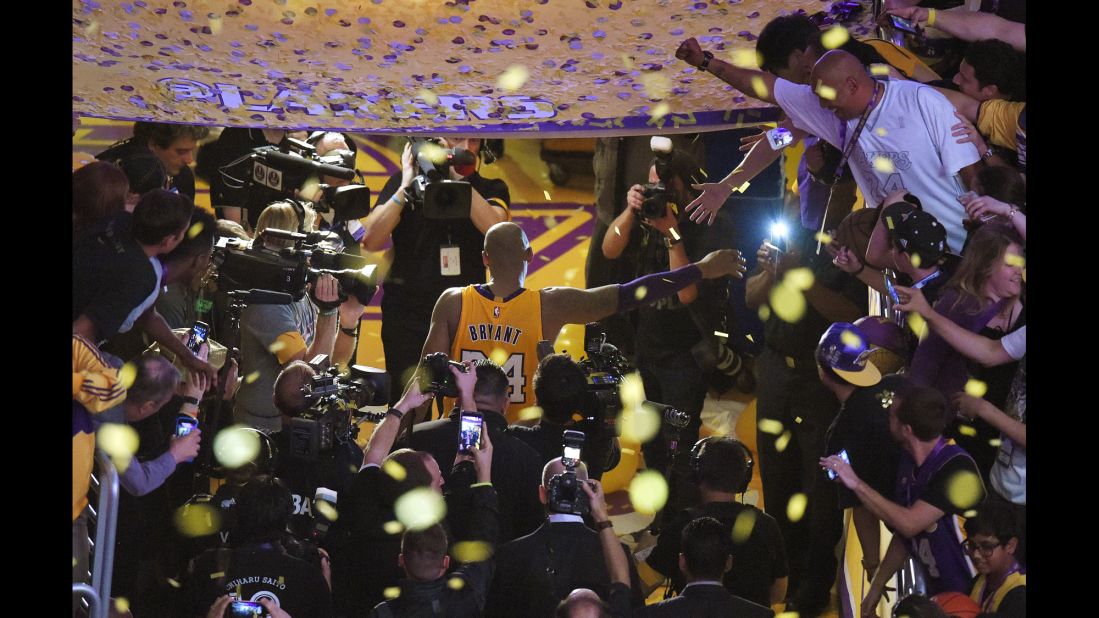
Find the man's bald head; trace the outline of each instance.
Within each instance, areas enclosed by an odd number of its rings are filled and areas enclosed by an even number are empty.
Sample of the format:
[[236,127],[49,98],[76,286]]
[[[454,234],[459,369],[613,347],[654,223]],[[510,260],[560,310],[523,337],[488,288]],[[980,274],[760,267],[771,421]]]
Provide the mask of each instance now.
[[610,615],[608,605],[593,591],[586,588],[580,588],[573,591],[556,607],[555,618],[606,618]]
[[822,55],[813,67],[810,79],[810,85],[818,96],[822,108],[833,110],[839,118],[847,120],[859,117],[869,101],[874,87],[874,81],[864,66],[854,55],[842,50],[831,50]]
[[485,235],[484,250],[484,263],[495,273],[522,273],[524,263],[531,259],[531,253],[529,241],[520,226],[511,222],[501,222],[492,226]]
[[[542,478],[542,486],[548,486],[550,479],[555,475],[565,472],[565,468],[562,462],[562,458],[558,457],[549,461],[544,467]],[[577,478],[581,480],[586,480],[589,478],[586,466],[583,461],[579,461],[575,468]]]

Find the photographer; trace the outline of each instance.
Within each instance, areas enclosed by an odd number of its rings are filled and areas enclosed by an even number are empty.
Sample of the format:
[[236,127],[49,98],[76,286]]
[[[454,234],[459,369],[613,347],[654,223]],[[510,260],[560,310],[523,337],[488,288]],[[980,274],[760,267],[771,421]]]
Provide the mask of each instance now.
[[[279,413],[272,400],[275,379],[282,368],[294,360],[310,359],[319,354],[329,355],[337,365],[345,363],[352,353],[355,342],[355,330],[364,308],[352,294],[343,304],[338,303],[339,284],[331,275],[321,274],[308,296],[286,305],[248,305],[241,314],[241,375],[246,377],[237,394],[234,420],[267,431],[279,431],[282,426]],[[315,214],[309,206],[298,203],[276,202],[265,209],[258,221],[257,236],[268,228],[312,232]],[[276,253],[287,241],[265,237],[263,249]],[[258,376],[249,382],[248,376]]]
[[284,611],[297,618],[315,617],[327,618],[332,615],[331,595],[323,573],[328,561],[323,558],[320,566],[289,556],[281,544],[292,512],[291,494],[281,482],[269,476],[258,476],[245,485],[236,499],[237,527],[232,533],[233,547],[208,550],[191,561],[187,577],[183,587],[189,615],[196,616],[204,615],[217,598],[227,593],[236,593],[238,599],[253,601],[269,599]]
[[[466,363],[467,373],[458,373],[456,379],[459,391],[463,396],[471,390],[475,409],[464,407],[454,410],[445,418],[415,425],[408,441],[411,448],[431,454],[437,462],[442,462],[444,480],[451,478],[447,463],[455,460],[459,445],[460,415],[464,412],[480,413],[495,446],[492,474],[499,499],[501,518],[501,538],[507,541],[529,533],[540,525],[542,517],[536,490],[539,482],[540,459],[538,453],[510,433],[504,415],[508,402],[508,378],[501,368],[488,359]],[[469,380],[471,372],[476,377],[475,387]]]
[[145,122],[135,122],[133,129],[133,137],[113,145],[108,149],[95,156],[97,159],[114,163],[125,169],[129,161],[147,156],[151,152],[159,161],[167,175],[167,184],[164,188],[183,195],[193,201],[196,193],[194,175],[189,166],[193,161],[198,142],[209,135],[209,129],[205,127],[180,124]]
[[[424,204],[413,203],[413,183],[419,173],[412,144],[406,145],[401,158],[403,172],[392,176],[380,192],[375,206],[364,222],[363,247],[369,251],[380,251],[392,239],[392,265],[384,283],[382,337],[386,367],[396,385],[407,381],[406,373],[418,363],[431,320],[432,309],[440,294],[447,288],[483,282],[486,276],[480,254],[486,231],[494,224],[509,220],[510,194],[503,180],[483,178],[476,170],[477,165],[449,166],[448,179],[467,181],[472,187],[469,218],[461,220],[435,220],[425,216]],[[472,154],[476,162],[491,155],[486,151],[482,153],[482,139],[448,137],[435,140],[445,148],[462,149]]]
[[[538,496],[545,507],[547,521],[533,533],[502,545],[496,555],[496,570],[485,611],[487,617],[508,617],[551,618],[559,602],[577,588],[590,588],[606,601],[611,597],[612,582],[607,566],[602,535],[613,535],[612,524],[607,516],[601,488],[596,480],[589,483],[586,466],[578,460],[572,469],[567,468],[562,457],[545,464]],[[633,607],[640,607],[643,602],[635,563],[630,561],[629,578]],[[578,511],[590,511],[599,532],[588,528]],[[622,585],[620,569],[615,568],[615,587]]]

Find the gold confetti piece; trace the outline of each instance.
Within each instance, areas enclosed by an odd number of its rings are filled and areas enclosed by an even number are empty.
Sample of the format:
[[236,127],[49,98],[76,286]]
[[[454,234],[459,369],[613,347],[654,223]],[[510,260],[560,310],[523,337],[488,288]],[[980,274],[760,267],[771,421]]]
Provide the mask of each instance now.
[[750,185],[750,181],[745,181],[743,184],[736,188],[737,193],[738,192],[743,193],[747,190]]
[[445,149],[433,142],[424,142],[421,147],[420,152],[421,154],[433,163],[438,164],[445,163],[447,155]]
[[979,380],[973,379],[969,379],[965,385],[964,389],[967,394],[981,399],[987,392],[988,388],[987,384]]
[[728,55],[732,64],[737,67],[754,70],[758,69],[761,62],[761,55],[754,49],[742,48],[732,50]]
[[979,476],[972,471],[960,470],[948,480],[947,489],[947,496],[952,505],[961,510],[973,508],[981,498],[983,486]]
[[281,340],[276,340],[268,347],[268,351],[275,355],[286,347],[286,343]]
[[875,133],[880,137],[884,137],[886,136],[888,132],[887,131],[884,127],[880,127],[875,129]]
[[128,600],[124,597],[119,597],[115,599],[115,609],[120,613],[125,613],[129,611],[130,604]]
[[667,115],[670,111],[670,107],[667,103],[661,102],[652,109],[651,113],[651,117],[655,119],[661,118]]
[[763,78],[758,75],[753,75],[750,82],[752,90],[755,94],[756,98],[763,99],[767,98],[769,94],[769,90]]
[[881,63],[874,63],[870,65],[870,71],[871,75],[878,76],[888,76],[890,73],[888,65]]
[[281,588],[283,588],[285,583],[285,576],[281,575],[280,575],[276,581],[277,581],[277,585]]
[[1025,267],[1025,259],[1023,256],[1013,253],[1008,252],[1004,256],[1004,261],[1006,265],[1014,267],[1023,268]]
[[538,257],[541,261],[547,262],[551,261],[551,258],[543,254],[539,254]]
[[993,438],[989,440],[988,439],[988,443],[991,447],[995,448],[999,448],[1002,444],[1002,440],[999,438]]
[[645,90],[647,96],[651,99],[657,100],[665,98],[670,92],[673,85],[670,79],[658,73],[648,73],[641,76],[640,80]]
[[417,92],[417,96],[421,98],[426,103],[433,106],[439,104],[439,99],[437,95],[432,91],[428,89],[421,89]]
[[818,83],[815,91],[819,98],[831,101],[831,100],[835,100],[837,93],[835,89],[818,80]]
[[234,469],[254,460],[260,451],[260,440],[257,432],[242,425],[234,425],[224,429],[217,434],[213,444],[215,457],[225,468]]
[[643,300],[647,294],[647,286],[639,286],[635,291],[635,299],[639,301]]
[[140,441],[137,433],[129,424],[111,423],[105,423],[97,429],[96,445],[113,458],[127,460],[137,451]]
[[875,170],[884,174],[891,174],[895,172],[895,166],[890,158],[881,156],[875,156],[872,163]]
[[674,228],[670,228],[669,232],[671,235],[673,240],[678,242],[681,238],[679,234]]
[[714,335],[718,337],[725,338],[729,338],[729,334],[719,331],[714,331]]
[[830,244],[833,240],[832,236],[826,232],[817,232],[814,236],[815,240],[819,242],[824,245]]
[[137,368],[135,364],[131,362],[127,362],[119,369],[118,374],[120,382],[124,388],[129,389],[132,385],[136,378],[137,372]]
[[758,311],[758,314],[762,322],[766,322],[771,316],[772,312],[769,306],[763,304]]
[[636,455],[636,451],[633,449],[622,447],[620,447],[620,449],[623,454],[630,455]]
[[622,236],[622,235],[618,226],[616,224],[614,227],[614,231],[617,236]]
[[209,19],[208,26],[212,35],[214,36],[218,36],[222,30],[223,22],[220,15],[211,15]]
[[919,268],[922,263],[922,258],[919,254],[914,252],[910,257],[910,261],[914,268]]
[[465,586],[465,580],[459,577],[452,577],[447,580],[447,587],[453,590],[459,590]]
[[781,436],[776,440],[775,444],[775,448],[777,452],[782,453],[788,445],[792,437],[792,433],[788,430],[783,432]]
[[926,320],[916,312],[907,313],[907,323],[911,331],[916,334],[920,342],[926,338],[928,331]]
[[175,511],[173,521],[176,528],[182,536],[193,537],[199,537],[214,534],[220,529],[221,521],[221,510],[209,504],[185,504]]
[[519,411],[518,419],[524,421],[541,419],[545,413],[542,408],[538,406],[530,406]]
[[783,430],[783,424],[779,421],[775,419],[762,418],[758,420],[757,424],[759,431],[772,435],[779,435]]
[[795,523],[801,520],[805,513],[808,499],[806,494],[802,493],[796,493],[789,499],[786,510],[787,517],[790,522]]
[[772,288],[770,295],[769,303],[776,315],[785,322],[795,323],[802,319],[806,310],[806,301],[802,292],[784,280]]
[[660,432],[661,416],[651,405],[639,405],[635,404],[624,408],[618,419],[620,435],[626,440],[643,444],[653,439]]
[[668,497],[668,486],[662,474],[653,470],[645,470],[638,473],[631,481],[628,490],[630,501],[635,510],[643,514],[654,514],[660,510],[666,502]]
[[754,343],[754,339],[750,333],[746,335],[746,339],[751,342]]
[[181,583],[178,581],[172,578],[167,578],[167,582],[171,587],[176,588],[181,588]]
[[382,466],[382,471],[395,480],[399,482],[404,480],[407,475],[406,469],[397,461],[391,459],[385,461]]
[[95,21],[91,21],[85,28],[85,35],[88,37],[94,37],[98,33],[100,28],[99,24]]
[[388,587],[383,590],[383,596],[387,599],[391,600],[399,597],[401,592],[399,587],[394,586],[392,587]]
[[509,93],[519,91],[527,82],[530,75],[529,71],[525,65],[514,64],[507,68],[499,77],[496,82],[497,88]]
[[547,216],[543,218],[543,223],[547,229],[551,229],[558,224],[558,220],[551,216]]
[[574,268],[567,270],[564,274],[564,278],[567,280],[571,280],[575,278],[578,273],[578,269]]
[[502,366],[508,361],[509,355],[507,351],[499,347],[495,347],[490,354],[490,360],[497,365]]
[[331,503],[326,500],[316,500],[314,503],[314,507],[317,511],[331,522],[335,522],[338,518],[339,514],[336,508]]
[[252,372],[245,376],[244,381],[246,384],[250,384],[254,382],[259,379],[261,374],[258,370]]
[[785,611],[781,613],[776,615],[775,618],[800,618],[799,612],[795,611]]
[[223,571],[217,571],[219,572],[212,573],[209,575],[210,579],[217,579],[225,576],[225,572]]
[[787,272],[784,278],[785,283],[797,290],[802,291],[807,291],[814,285],[815,278],[810,269],[804,267],[800,267]]
[[462,541],[454,544],[451,551],[451,555],[457,560],[464,563],[477,562],[481,562],[489,559],[493,554],[493,548],[490,544],[480,541]]
[[836,49],[844,45],[850,39],[850,35],[846,28],[837,24],[822,33],[820,40],[823,47],[828,50]]
[[972,437],[976,437],[977,431],[975,427],[965,424],[959,424],[958,429],[959,433]]
[[731,538],[735,544],[743,544],[750,536],[756,523],[757,517],[754,509],[743,509],[737,516],[732,527]]
[[395,520],[392,520],[384,523],[383,525],[383,529],[386,533],[392,535],[399,534],[404,531],[404,526],[400,522]]
[[546,201],[550,201],[551,200],[551,196],[548,190],[544,190],[544,196]]
[[801,424],[803,421],[802,417],[798,416],[796,416],[795,419],[794,418],[796,424]]
[[644,387],[639,372],[634,372],[623,377],[620,384],[619,393],[624,408],[630,408],[639,405],[644,401],[645,397]]
[[441,495],[427,487],[418,487],[405,493],[398,498],[394,505],[394,511],[398,519],[408,530],[423,530],[441,521],[446,515],[446,505]]
[[204,224],[200,221],[195,223],[190,226],[186,234],[188,239],[192,239],[196,236],[201,233],[204,228]]
[[863,342],[860,336],[851,330],[844,330],[841,334],[841,342],[846,346],[850,348],[858,348],[863,346]]
[[77,563],[77,558],[75,557],[73,557],[73,561],[72,566],[75,567]]
[[977,516],[979,512],[975,509],[971,509],[963,512],[963,517],[968,518],[973,518]]

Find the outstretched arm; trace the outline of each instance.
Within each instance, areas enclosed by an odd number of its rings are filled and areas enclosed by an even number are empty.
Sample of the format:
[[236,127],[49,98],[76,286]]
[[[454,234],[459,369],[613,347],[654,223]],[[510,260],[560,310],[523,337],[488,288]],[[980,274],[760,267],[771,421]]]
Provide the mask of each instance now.
[[[741,68],[712,56],[705,70],[739,90],[745,94],[766,102],[777,104],[774,94],[775,76],[761,71]],[[697,67],[702,64],[706,57],[697,40],[692,37],[682,42],[676,52],[676,57],[692,66]]]
[[935,10],[933,23],[929,20],[932,9],[921,7],[907,7],[889,10],[888,13],[912,20],[937,29],[965,41],[975,41],[989,39],[996,39],[1004,41],[1019,51],[1026,51],[1025,25],[1005,19],[994,14],[961,10]]

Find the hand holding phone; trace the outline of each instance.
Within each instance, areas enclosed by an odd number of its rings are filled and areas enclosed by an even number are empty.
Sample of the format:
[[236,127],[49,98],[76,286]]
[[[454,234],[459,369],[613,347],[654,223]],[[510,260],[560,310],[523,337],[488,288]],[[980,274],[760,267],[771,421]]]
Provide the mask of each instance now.
[[[850,464],[850,460],[846,449],[843,449],[836,455],[846,463]],[[837,476],[837,474],[834,470],[830,469],[826,469],[826,472],[830,480],[834,480]]]
[[890,19],[892,24],[895,29],[912,34],[917,35],[919,34],[919,30],[916,24],[910,20],[894,15],[890,15]]
[[462,412],[460,418],[459,452],[467,452],[481,448],[482,440],[482,428],[483,418],[481,414],[476,413]]
[[777,127],[766,132],[766,137],[770,146],[774,150],[780,150],[790,145],[793,141],[793,135],[788,129],[781,127]]
[[270,615],[267,614],[264,607],[259,602],[243,601],[237,601],[235,600],[231,602],[226,614],[226,618],[265,618]]
[[897,292],[892,280],[887,272],[884,276],[884,283],[888,293],[894,305],[901,303]]
[[207,341],[209,330],[209,325],[201,321],[196,321],[192,327],[190,333],[187,343],[187,347],[195,354],[197,355],[202,344]]
[[176,437],[182,437],[191,433],[198,425],[198,420],[188,415],[180,415],[177,419],[175,434]]

